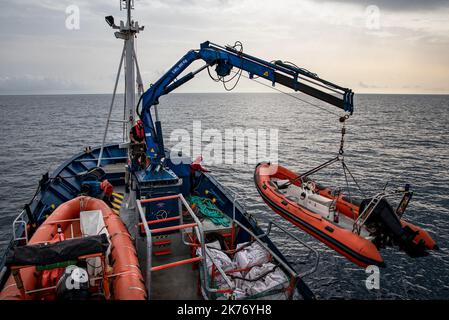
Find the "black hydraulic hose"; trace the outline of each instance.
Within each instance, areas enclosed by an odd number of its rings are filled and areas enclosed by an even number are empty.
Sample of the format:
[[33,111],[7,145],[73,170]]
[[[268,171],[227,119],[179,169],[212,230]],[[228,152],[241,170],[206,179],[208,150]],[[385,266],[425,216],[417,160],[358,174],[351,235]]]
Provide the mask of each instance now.
[[136,114],[140,117],[138,118],[142,119],[141,114],[139,111],[139,107],[141,102],[143,98],[143,94],[142,94],[139,99],[136,107]]

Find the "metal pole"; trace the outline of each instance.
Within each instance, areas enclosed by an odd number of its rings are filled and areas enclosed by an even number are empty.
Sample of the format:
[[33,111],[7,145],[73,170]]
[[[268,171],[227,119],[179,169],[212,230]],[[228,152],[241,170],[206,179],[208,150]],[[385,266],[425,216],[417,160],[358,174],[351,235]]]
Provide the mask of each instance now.
[[135,49],[133,47],[133,52],[134,58],[137,74],[136,81],[138,85],[138,92],[139,96],[143,94],[144,93],[144,89],[143,82],[141,76],[140,70],[137,58]]
[[134,112],[135,104],[135,85],[136,77],[135,79],[134,54],[134,37],[135,33],[132,29],[133,23],[131,16],[132,2],[131,0],[127,0],[127,14],[126,31],[127,37],[125,41],[125,103],[125,107],[128,111],[128,121],[129,121],[127,129],[130,130],[133,125],[133,123],[135,116]]
[[150,299],[151,289],[151,279],[152,257],[152,236],[141,204],[140,201],[136,201],[140,217],[143,224],[146,237],[146,243],[147,253],[145,271],[146,269],[146,284],[148,299]]
[[104,145],[105,143],[109,125],[112,111],[115,100],[116,92],[120,76],[122,66],[124,58],[125,52],[125,48],[126,46],[124,44],[121,57],[116,78],[113,94],[109,111],[108,115],[107,120],[105,131],[104,133],[101,147],[97,164],[97,167],[100,167],[102,157],[104,149]]
[[133,55],[134,47],[134,39],[133,41],[134,34],[130,32],[129,37],[125,42],[126,49],[125,50],[125,83],[126,109],[128,110],[129,130],[133,124],[131,119],[134,119],[135,110],[135,81],[136,81]]

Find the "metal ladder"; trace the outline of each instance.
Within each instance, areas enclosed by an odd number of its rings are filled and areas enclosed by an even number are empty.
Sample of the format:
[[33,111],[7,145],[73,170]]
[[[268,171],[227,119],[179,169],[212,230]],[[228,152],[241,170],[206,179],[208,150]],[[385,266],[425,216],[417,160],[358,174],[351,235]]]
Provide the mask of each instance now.
[[383,192],[382,192],[375,195],[364,209],[359,215],[354,224],[353,228],[353,232],[360,234],[362,226],[363,226],[371,215],[374,210],[382,199],[387,195]]

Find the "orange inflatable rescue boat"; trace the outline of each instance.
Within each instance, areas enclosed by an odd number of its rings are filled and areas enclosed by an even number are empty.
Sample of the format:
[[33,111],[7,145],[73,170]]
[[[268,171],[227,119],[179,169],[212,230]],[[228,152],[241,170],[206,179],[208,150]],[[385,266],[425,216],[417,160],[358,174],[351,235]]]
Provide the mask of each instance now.
[[[436,243],[425,230],[401,218],[413,193],[407,188],[390,193],[382,192],[357,204],[344,195],[317,184],[307,177],[303,179],[295,173],[282,166],[266,163],[262,163],[256,166],[254,178],[257,189],[263,199],[271,209],[298,227],[309,233],[351,261],[362,267],[370,265],[385,266],[384,261],[380,253],[379,248],[392,245],[397,245],[411,257],[415,257],[427,255],[426,249],[437,249]],[[395,211],[385,198],[396,194],[402,194],[402,199]]]
[[7,263],[12,271],[0,295],[0,300],[42,300],[65,299],[77,300],[84,299],[142,300],[146,299],[146,290],[135,248],[127,229],[118,215],[102,200],[85,196],[81,196],[61,204],[37,229],[27,245],[15,247],[8,253]]

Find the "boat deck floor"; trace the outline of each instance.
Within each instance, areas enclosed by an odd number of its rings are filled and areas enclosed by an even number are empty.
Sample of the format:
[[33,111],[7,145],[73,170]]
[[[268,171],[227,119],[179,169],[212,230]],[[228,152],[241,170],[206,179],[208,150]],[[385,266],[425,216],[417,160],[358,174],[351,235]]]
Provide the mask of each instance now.
[[125,165],[122,163],[116,163],[112,164],[108,164],[102,167],[105,171],[107,173],[120,173],[124,172],[125,168]]
[[[150,299],[155,300],[177,300],[181,299],[188,300],[196,300],[201,299],[198,289],[199,269],[193,269],[193,264],[187,264],[152,272],[151,277],[151,292]],[[130,198],[134,197],[133,192],[129,193],[125,193],[125,188],[121,186],[115,186],[115,192],[124,193],[124,198],[120,212],[120,216],[127,227],[131,235],[135,240],[136,249],[138,254],[143,276],[150,267],[145,265],[146,249],[145,243],[146,239],[138,234],[136,226],[138,222],[138,218],[134,207],[129,206]],[[190,258],[190,248],[183,243],[179,232],[168,235],[164,240],[171,240],[170,247],[171,253],[166,255],[156,256],[153,253],[152,260],[152,267]]]
[[[151,299],[160,299],[167,300],[178,299],[196,300],[200,298],[198,287],[198,279],[199,271],[197,267],[194,271],[194,265],[190,263],[175,267],[152,272],[151,281],[152,285],[151,290]],[[191,258],[189,247],[184,245],[178,232],[168,237],[172,242],[170,246],[172,253],[167,255],[157,256],[153,256],[153,266],[163,265],[168,263]]]

